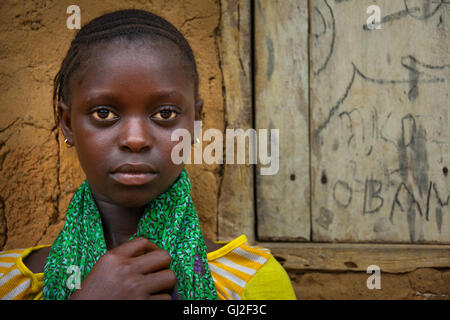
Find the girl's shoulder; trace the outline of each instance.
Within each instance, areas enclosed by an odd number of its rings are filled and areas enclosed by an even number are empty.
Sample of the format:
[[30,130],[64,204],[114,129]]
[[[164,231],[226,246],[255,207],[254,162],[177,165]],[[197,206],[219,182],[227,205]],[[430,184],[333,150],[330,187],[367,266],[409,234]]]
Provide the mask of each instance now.
[[10,300],[35,299],[40,299],[42,295],[41,287],[43,282],[43,268],[50,246],[36,246],[30,248],[9,250],[0,252],[0,299]]
[[207,253],[210,253],[219,249],[223,246],[219,243],[213,241],[205,238],[204,241],[207,249]]
[[281,299],[286,300],[295,299],[295,294],[290,281],[289,277],[284,269],[273,256],[269,249],[259,246],[250,245],[245,235],[241,236],[229,242],[219,242],[218,245],[223,244],[221,248],[207,254],[209,268],[215,283],[219,299],[246,300],[262,300]]
[[50,253],[51,245],[45,245],[47,246],[43,246],[37,247],[40,249],[34,250],[31,253],[25,257],[23,261],[26,266],[31,272],[36,273],[40,273],[44,272],[44,267],[48,254]]

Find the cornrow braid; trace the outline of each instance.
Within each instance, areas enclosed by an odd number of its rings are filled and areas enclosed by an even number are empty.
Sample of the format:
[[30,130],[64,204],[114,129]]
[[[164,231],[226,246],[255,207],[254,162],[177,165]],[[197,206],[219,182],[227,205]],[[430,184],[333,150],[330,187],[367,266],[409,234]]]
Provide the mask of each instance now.
[[57,113],[58,103],[62,101],[69,106],[70,94],[70,81],[75,71],[79,69],[81,65],[81,55],[94,45],[114,39],[119,38],[127,39],[131,41],[138,38],[147,37],[151,39],[161,38],[166,39],[174,43],[180,50],[187,60],[190,66],[189,72],[193,75],[194,82],[195,98],[198,99],[198,74],[194,54],[188,42],[182,34],[169,22],[163,18],[147,11],[132,9],[117,11],[103,15],[92,20],[80,29],[72,41],[66,56],[63,61],[59,70],[54,79],[53,98],[53,106],[56,125],[58,122],[58,117]]

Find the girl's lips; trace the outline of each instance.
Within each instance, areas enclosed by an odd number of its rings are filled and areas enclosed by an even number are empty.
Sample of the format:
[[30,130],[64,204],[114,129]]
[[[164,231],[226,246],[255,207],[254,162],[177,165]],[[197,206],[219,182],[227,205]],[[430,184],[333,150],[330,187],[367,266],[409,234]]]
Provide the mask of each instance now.
[[138,186],[146,184],[150,182],[157,177],[157,173],[153,173],[149,172],[141,173],[119,172],[115,172],[111,174],[111,175],[114,180],[123,185],[130,186]]
[[157,175],[157,173],[153,167],[146,163],[124,163],[113,170],[111,173],[112,178],[117,182],[123,185],[130,186],[138,186],[146,184],[152,181]]

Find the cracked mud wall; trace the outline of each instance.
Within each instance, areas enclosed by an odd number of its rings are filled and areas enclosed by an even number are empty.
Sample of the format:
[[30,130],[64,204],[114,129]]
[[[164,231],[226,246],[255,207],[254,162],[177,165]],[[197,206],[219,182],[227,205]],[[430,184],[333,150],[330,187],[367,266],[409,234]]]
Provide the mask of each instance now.
[[[69,16],[66,12],[68,6],[74,4],[81,8],[81,25],[102,14],[119,9],[131,8],[144,9],[159,14],[175,25],[186,37],[194,50],[200,75],[200,94],[204,102],[204,112],[203,129],[212,128],[223,130],[224,125],[221,89],[221,73],[219,67],[216,33],[220,17],[220,5],[213,0],[177,1],[110,0],[104,1],[5,0],[0,2],[0,250],[51,243],[63,226],[67,206],[74,192],[85,177],[78,163],[75,149],[66,148],[53,121],[52,100],[52,82],[77,30],[67,30],[66,21]],[[205,236],[214,239],[216,233],[217,201],[219,185],[219,166],[207,165],[187,166],[193,185],[193,197]]]

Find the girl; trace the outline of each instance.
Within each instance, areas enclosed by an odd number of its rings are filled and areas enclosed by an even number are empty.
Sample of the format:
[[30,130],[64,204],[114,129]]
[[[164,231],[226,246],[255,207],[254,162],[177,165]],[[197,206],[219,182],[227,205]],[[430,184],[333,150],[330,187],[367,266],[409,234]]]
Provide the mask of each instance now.
[[[177,165],[171,160],[171,150],[179,141],[171,141],[171,133],[178,128],[188,129],[193,137],[194,120],[201,120],[202,102],[198,93],[198,75],[194,56],[188,43],[178,30],[161,17],[141,10],[123,10],[104,15],[91,21],[77,33],[55,79],[54,92],[54,108],[67,146],[75,146],[79,160],[87,179],[76,192],[67,210],[65,226],[51,247],[39,247],[2,253],[0,259],[12,259],[0,273],[0,298],[84,299],[186,299],[295,298],[287,274],[266,249],[249,246],[244,235],[222,247],[209,241],[207,250],[200,228],[197,214],[190,195],[190,180],[183,164]],[[42,266],[45,274],[42,282]]]

